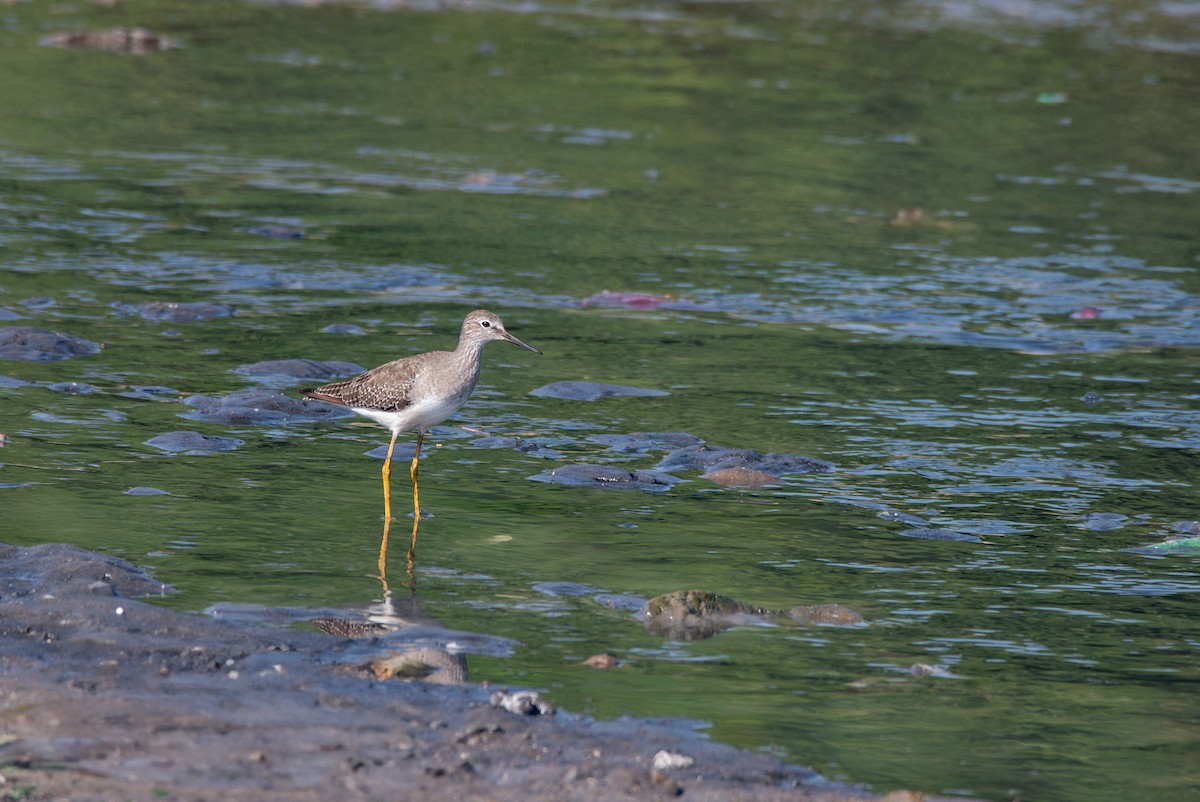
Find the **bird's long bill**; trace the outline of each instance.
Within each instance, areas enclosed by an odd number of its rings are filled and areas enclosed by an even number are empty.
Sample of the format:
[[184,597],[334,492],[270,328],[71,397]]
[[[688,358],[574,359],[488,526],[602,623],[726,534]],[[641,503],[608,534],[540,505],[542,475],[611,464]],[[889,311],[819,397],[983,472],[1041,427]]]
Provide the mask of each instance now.
[[505,331],[503,337],[505,340],[520,347],[540,355],[543,353],[538,349],[522,341],[516,337]]

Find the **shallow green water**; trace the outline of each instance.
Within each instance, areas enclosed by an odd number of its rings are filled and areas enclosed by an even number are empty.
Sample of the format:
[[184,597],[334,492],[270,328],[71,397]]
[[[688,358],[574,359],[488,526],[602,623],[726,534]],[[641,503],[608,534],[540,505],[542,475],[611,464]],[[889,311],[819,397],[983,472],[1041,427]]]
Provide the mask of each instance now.
[[[0,539],[14,543],[66,541],[131,558],[182,591],[165,603],[196,611],[217,603],[364,608],[378,599],[379,461],[362,455],[387,439],[381,428],[353,421],[238,427],[181,418],[180,398],[256,385],[231,369],[266,358],[342,359],[366,366],[450,344],[465,311],[485,305],[546,356],[491,345],[479,391],[456,422],[552,445],[561,460],[473,446],[474,434],[439,428],[422,469],[424,521],[416,585],[422,610],[450,627],[505,635],[522,643],[511,657],[471,657],[472,677],[546,688],[556,704],[601,716],[670,715],[704,721],[712,738],[777,752],[840,779],[887,788],[1044,800],[1195,799],[1197,557],[1130,553],[1197,519],[1199,325],[1197,17],[1184,6],[1041,4],[1006,18],[1005,6],[847,3],[472,5],[472,11],[131,2],[116,6],[15,4],[0,17],[0,301],[12,321],[103,342],[101,353],[50,364],[0,360],[0,374],[33,383],[0,389]],[[725,489],[694,474],[662,495],[530,483],[527,477],[572,460],[651,468],[662,455],[624,456],[588,438],[640,431],[688,431],[714,444],[807,455],[837,464],[834,473],[791,477],[782,489]],[[872,624],[862,629],[740,628],[699,643],[663,642],[596,594],[652,595],[697,586],[770,607],[839,602],[858,608]],[[50,31],[140,24],[181,40],[184,48],[140,57],[39,46]],[[527,395],[558,379],[612,382],[669,390],[669,397],[565,401]],[[235,316],[171,324],[122,313],[114,304],[199,300],[233,305]],[[182,428],[246,441],[229,453],[166,455],[143,441]],[[672,296],[658,309],[601,308],[580,302],[603,289]],[[884,511],[913,515],[981,542],[913,540]],[[280,241],[247,231],[269,223],[300,228],[305,237]],[[576,664],[604,650],[628,664],[603,673]],[[155,400],[122,396],[134,385],[172,388]],[[913,663],[940,664],[951,676],[912,676]],[[46,388],[64,380],[96,388],[79,396]],[[367,336],[321,333],[335,322],[360,326]],[[131,486],[159,487],[173,496],[125,496]],[[577,596],[551,593],[563,581],[594,589]]]

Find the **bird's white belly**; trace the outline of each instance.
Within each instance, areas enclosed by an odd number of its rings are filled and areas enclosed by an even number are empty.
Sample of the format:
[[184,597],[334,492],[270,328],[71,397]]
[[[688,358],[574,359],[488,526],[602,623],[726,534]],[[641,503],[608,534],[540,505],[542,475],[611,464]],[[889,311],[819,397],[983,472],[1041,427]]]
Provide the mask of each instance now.
[[467,397],[446,399],[433,399],[413,404],[397,412],[387,411],[358,407],[351,407],[354,412],[374,421],[395,432],[424,430],[441,423],[456,413],[465,402]]

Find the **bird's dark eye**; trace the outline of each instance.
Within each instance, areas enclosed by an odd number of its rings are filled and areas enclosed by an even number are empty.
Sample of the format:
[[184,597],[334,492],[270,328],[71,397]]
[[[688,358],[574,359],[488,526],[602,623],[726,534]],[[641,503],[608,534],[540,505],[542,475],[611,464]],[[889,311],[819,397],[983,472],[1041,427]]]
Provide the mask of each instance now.
[[491,322],[487,320],[482,320],[480,323],[481,326],[485,328],[490,328],[491,326]]

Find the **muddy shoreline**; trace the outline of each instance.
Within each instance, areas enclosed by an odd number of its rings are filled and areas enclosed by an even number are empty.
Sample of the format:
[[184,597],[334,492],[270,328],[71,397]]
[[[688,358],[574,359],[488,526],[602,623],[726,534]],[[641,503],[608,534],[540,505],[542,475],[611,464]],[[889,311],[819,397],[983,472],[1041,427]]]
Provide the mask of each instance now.
[[[493,705],[496,687],[376,679],[345,656],[362,642],[294,628],[279,628],[182,613],[137,600],[168,591],[130,563],[69,546],[45,545],[25,548],[0,545],[0,689],[4,709],[0,752],[6,791],[28,799],[111,800],[262,800],[389,799],[588,800],[685,798],[703,800],[817,800],[831,802],[879,798],[862,790],[828,782],[808,769],[704,740],[679,723],[644,720],[597,722],[559,710],[553,715],[519,715]],[[889,799],[919,799],[905,792],[892,792]],[[654,768],[656,753],[674,755]]]

